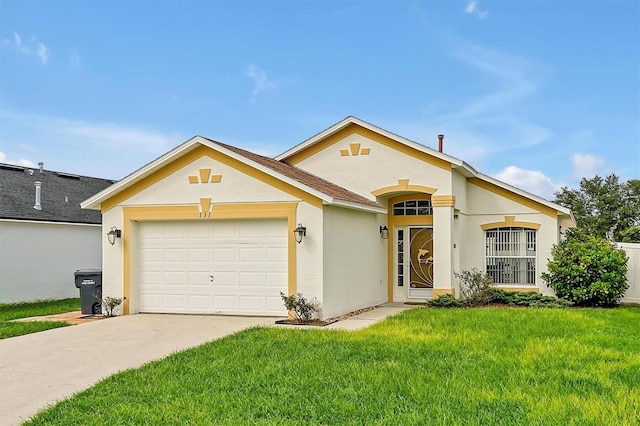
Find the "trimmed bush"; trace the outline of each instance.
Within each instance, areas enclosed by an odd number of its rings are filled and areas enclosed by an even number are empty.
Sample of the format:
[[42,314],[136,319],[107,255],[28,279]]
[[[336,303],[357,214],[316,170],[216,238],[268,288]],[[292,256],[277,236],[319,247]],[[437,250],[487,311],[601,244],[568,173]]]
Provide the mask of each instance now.
[[541,275],[548,287],[553,288],[559,298],[566,299],[580,306],[606,307],[615,305],[621,299],[628,288],[627,277],[627,257],[625,251],[606,239],[575,231],[569,233],[567,239],[555,245],[552,250],[553,259],[548,262],[548,272]]
[[508,292],[498,288],[494,288],[491,290],[492,294],[492,303],[501,304],[506,304],[510,306],[535,307],[538,308],[564,308],[572,306],[572,302],[552,296],[545,296],[540,293],[531,291],[529,292]]
[[427,301],[427,305],[430,307],[447,308],[457,308],[466,307],[467,304],[465,300],[459,299],[450,294],[442,294],[433,299]]

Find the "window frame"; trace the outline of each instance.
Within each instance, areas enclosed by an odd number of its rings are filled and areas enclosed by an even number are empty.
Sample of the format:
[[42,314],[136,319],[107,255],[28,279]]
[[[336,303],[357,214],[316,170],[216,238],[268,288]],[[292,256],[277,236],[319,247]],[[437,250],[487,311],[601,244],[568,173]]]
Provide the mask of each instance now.
[[529,286],[537,286],[537,258],[538,252],[537,229],[518,226],[507,226],[484,229],[485,252],[484,257],[485,273],[491,277],[496,285]]

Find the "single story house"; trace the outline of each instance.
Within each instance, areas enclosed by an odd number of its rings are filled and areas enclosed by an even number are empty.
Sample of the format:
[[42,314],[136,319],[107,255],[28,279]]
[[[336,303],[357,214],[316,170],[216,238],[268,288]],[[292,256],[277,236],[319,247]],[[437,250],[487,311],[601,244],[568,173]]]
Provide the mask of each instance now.
[[9,303],[78,297],[79,293],[74,284],[74,270],[86,268],[102,268],[102,233],[100,212],[81,209],[80,202],[113,184],[113,180],[100,179],[47,170],[41,162],[37,168],[0,163],[0,303]]
[[115,227],[120,233],[113,246],[103,241],[103,294],[126,297],[123,313],[154,312],[282,316],[286,314],[279,293],[301,293],[322,303],[321,318],[328,318],[384,302],[424,301],[438,295],[459,292],[454,273],[475,267],[485,271],[503,288],[549,292],[541,280],[553,244],[559,241],[562,229],[575,225],[570,210],[480,173],[466,163],[442,152],[442,137],[437,151],[389,132],[351,116],[272,159],[200,136],[196,136],[82,203],[82,207],[102,211],[104,232]]

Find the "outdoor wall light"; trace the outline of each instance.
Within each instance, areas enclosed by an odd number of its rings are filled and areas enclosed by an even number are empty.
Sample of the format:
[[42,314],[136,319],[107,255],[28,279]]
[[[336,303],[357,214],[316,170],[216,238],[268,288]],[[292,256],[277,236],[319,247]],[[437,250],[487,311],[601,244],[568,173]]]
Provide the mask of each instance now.
[[300,244],[304,236],[306,236],[306,227],[302,226],[300,222],[295,230],[294,228],[294,233],[295,239],[298,244]]
[[380,226],[379,231],[382,239],[388,239],[389,235],[389,231],[387,226]]
[[112,227],[108,233],[107,231],[107,236],[108,240],[111,245],[114,245],[115,243],[116,238],[121,238],[121,230],[117,229],[116,227]]

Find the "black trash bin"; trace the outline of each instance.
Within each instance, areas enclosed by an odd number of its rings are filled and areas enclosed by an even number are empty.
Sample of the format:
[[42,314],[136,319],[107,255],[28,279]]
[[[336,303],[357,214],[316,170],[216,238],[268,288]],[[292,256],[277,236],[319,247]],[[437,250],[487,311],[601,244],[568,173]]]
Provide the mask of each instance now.
[[98,269],[81,269],[74,272],[76,288],[80,288],[81,314],[98,315],[102,313],[102,306],[101,302],[102,298],[102,271]]

